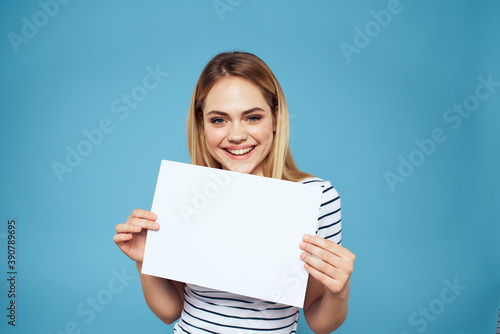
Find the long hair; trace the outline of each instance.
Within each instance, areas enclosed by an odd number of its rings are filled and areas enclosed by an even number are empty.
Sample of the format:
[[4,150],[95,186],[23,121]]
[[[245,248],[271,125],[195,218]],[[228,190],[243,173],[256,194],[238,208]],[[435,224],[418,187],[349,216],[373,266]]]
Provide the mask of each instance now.
[[210,155],[206,146],[203,125],[203,111],[205,99],[211,89],[219,80],[229,77],[239,77],[249,81],[261,89],[263,95],[271,110],[275,112],[276,129],[271,149],[263,164],[263,174],[267,177],[292,181],[299,181],[312,175],[300,171],[296,166],[289,147],[289,123],[288,110],[284,94],[276,78],[268,66],[259,58],[251,53],[234,51],[221,53],[212,58],[201,73],[193,93],[189,110],[187,124],[187,142],[192,164],[216,168],[222,168],[221,164]]

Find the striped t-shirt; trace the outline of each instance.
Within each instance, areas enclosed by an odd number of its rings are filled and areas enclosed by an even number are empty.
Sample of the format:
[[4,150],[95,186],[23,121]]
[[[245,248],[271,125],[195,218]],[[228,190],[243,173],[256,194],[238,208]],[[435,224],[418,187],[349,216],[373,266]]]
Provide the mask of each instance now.
[[[184,288],[184,305],[181,317],[174,327],[174,333],[271,333],[275,334],[282,333],[296,333],[297,323],[299,316],[299,308],[216,290],[211,289],[187,283]],[[323,188],[316,235],[330,240],[338,244],[341,244],[341,211],[339,195],[329,182],[312,176],[302,181],[302,183]]]

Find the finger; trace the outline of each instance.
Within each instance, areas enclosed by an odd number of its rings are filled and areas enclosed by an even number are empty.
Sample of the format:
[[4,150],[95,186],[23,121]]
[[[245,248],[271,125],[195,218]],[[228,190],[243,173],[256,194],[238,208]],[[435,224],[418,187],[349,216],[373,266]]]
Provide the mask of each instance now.
[[313,244],[334,254],[342,258],[346,258],[354,261],[355,255],[350,251],[348,249],[329,240],[313,235],[307,234],[303,236],[303,241]]
[[306,252],[312,255],[312,258],[316,258],[323,262],[325,262],[330,265],[335,267],[339,267],[341,258],[337,255],[331,252],[327,249],[325,249],[311,243],[305,242],[300,242],[300,248]]
[[318,270],[312,266],[306,263],[305,262],[304,267],[309,274],[318,281],[322,284],[329,290],[333,293],[336,293],[341,292],[345,285],[340,281],[333,278]]
[[157,215],[154,213],[153,212],[141,209],[134,209],[131,215],[130,214],[130,218],[134,217],[136,218],[140,218],[154,221],[157,219]]
[[307,253],[303,252],[300,257],[305,263],[306,264],[312,267],[318,271],[332,278],[334,278],[338,276],[340,276],[339,269],[329,263],[322,260]]
[[117,234],[115,235],[114,235],[113,239],[116,244],[120,244],[130,240],[131,238],[132,240],[132,234]]
[[159,229],[159,225],[157,222],[145,219],[137,218],[131,218],[124,224],[126,224],[134,226],[139,226],[144,229],[157,230]]
[[120,234],[121,233],[137,233],[141,231],[142,229],[143,228],[139,225],[137,225],[126,223],[122,224],[117,224],[115,228],[116,233]]

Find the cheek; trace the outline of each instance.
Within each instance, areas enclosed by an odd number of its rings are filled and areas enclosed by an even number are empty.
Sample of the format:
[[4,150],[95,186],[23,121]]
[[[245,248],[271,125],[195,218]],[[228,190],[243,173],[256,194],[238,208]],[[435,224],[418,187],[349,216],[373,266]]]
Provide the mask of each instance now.
[[272,127],[263,127],[265,128],[255,129],[251,134],[253,138],[254,138],[262,144],[271,144],[274,138],[274,133]]
[[222,130],[216,129],[207,128],[204,132],[206,143],[209,149],[211,149],[217,147],[223,140],[225,135],[224,134]]

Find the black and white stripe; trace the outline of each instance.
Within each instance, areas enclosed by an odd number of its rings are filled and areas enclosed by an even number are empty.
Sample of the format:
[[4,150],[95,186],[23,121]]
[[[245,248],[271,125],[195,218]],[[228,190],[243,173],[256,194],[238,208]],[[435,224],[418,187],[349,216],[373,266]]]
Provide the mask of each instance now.
[[319,213],[318,222],[318,229],[316,233],[319,236],[332,241],[338,244],[341,244],[341,204],[339,194],[331,184],[330,182],[314,177],[305,180],[301,183],[322,187],[323,191]]
[[[186,284],[184,291],[185,299],[183,311],[180,320],[175,324],[174,333],[269,333],[275,334],[282,333],[290,334],[296,332],[299,315],[299,308],[211,289],[190,284]],[[310,184],[314,186],[322,187],[323,193],[319,210],[317,235],[337,243],[341,244],[341,220],[340,199],[337,192],[328,181],[313,177],[302,181],[303,184]]]
[[180,319],[174,329],[174,333],[243,333],[254,332],[277,333],[290,333],[295,332],[299,314],[299,308],[265,301],[257,299],[189,284],[186,284],[184,291],[185,297],[184,308]]

